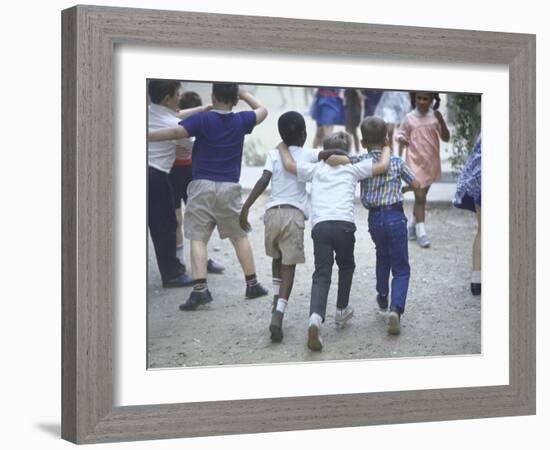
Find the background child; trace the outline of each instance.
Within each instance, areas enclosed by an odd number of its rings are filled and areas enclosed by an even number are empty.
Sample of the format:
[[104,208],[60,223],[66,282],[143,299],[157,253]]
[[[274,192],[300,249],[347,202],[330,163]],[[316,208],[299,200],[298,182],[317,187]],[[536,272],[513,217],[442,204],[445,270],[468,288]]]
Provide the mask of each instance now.
[[360,151],[360,146],[358,134],[358,128],[361,121],[362,113],[362,100],[361,95],[358,89],[345,89],[344,92],[345,125],[346,131],[353,137],[354,149],[358,154]]
[[[194,177],[188,188],[188,201],[184,217],[184,229],[185,237],[191,240],[191,251],[193,282],[193,291],[186,303],[180,305],[180,310],[193,310],[213,300],[207,286],[207,244],[213,231],[216,226],[221,238],[229,238],[234,247],[245,276],[246,285],[245,298],[254,298],[268,294],[257,280],[252,250],[246,232],[240,228],[239,217],[241,209],[241,187],[239,183],[244,136],[252,132],[253,128],[267,117],[267,110],[250,94],[240,89],[236,83],[214,83],[212,90],[213,110],[193,115],[181,121],[178,127],[149,132],[149,140],[158,141],[184,138],[194,136],[192,173]],[[241,98],[251,107],[253,111],[231,112]]]
[[[370,234],[376,248],[376,279],[377,301],[381,310],[386,310],[388,306],[389,282],[390,270],[393,276],[391,284],[391,299],[388,331],[392,334],[400,334],[400,318],[404,311],[410,276],[410,269],[408,257],[408,246],[406,220],[402,205],[403,197],[401,190],[401,179],[409,184],[409,188],[419,189],[420,185],[402,159],[396,156],[391,156],[387,174],[365,179],[361,183],[361,201],[364,207],[369,210],[368,222]],[[381,119],[373,117],[368,117],[361,123],[362,145],[368,149],[368,153],[354,159],[358,161],[366,159],[379,160],[383,146],[387,140],[387,124]]]
[[415,109],[407,114],[399,129],[396,138],[400,145],[407,146],[406,160],[407,164],[415,174],[416,178],[420,184],[421,188],[415,191],[415,198],[411,223],[408,229],[408,239],[413,240],[418,239],[419,245],[423,248],[427,248],[431,245],[425,229],[425,211],[427,194],[432,183],[440,177],[441,173],[440,148],[440,139],[447,143],[450,138],[450,133],[443,117],[438,110],[439,101],[433,102],[436,94],[428,92],[416,92],[415,97]]
[[[187,203],[187,188],[192,179],[192,156],[193,138],[184,138],[176,143],[176,158],[173,166],[170,172],[170,181],[173,189],[177,228],[176,229],[176,254],[179,260],[184,264],[184,246],[182,228],[182,224],[183,220],[181,202]],[[206,110],[210,107],[202,108],[202,100],[198,93],[191,91],[185,91],[181,96],[178,103],[180,111],[178,114],[180,120],[190,116],[194,113]],[[207,264],[207,273],[222,273],[226,269],[221,265],[209,257]]]
[[325,138],[329,136],[333,131],[335,125],[345,125],[345,113],[342,99],[340,95],[342,89],[336,88],[319,88],[316,93],[314,101],[310,109],[310,116],[316,121],[317,127],[313,143],[313,148],[321,147]]
[[[312,277],[312,285],[310,305],[310,316],[308,330],[308,349],[315,351],[323,350],[320,335],[320,328],[325,319],[328,294],[331,282],[332,269],[335,259],[339,268],[336,318],[336,323],[344,323],[352,317],[353,309],[349,304],[349,297],[355,265],[354,257],[355,231],[354,215],[355,193],[357,181],[375,175],[385,173],[388,168],[390,149],[386,147],[380,160],[374,164],[371,160],[362,161],[354,165],[340,165],[333,167],[323,161],[316,164],[301,162],[296,163],[290,154],[286,145],[280,145],[279,150],[286,170],[297,174],[298,181],[312,181],[311,195],[312,209],[312,235],[314,247],[315,270]],[[325,140],[324,147],[328,149],[337,148],[349,153],[351,140],[346,132],[337,132]]]

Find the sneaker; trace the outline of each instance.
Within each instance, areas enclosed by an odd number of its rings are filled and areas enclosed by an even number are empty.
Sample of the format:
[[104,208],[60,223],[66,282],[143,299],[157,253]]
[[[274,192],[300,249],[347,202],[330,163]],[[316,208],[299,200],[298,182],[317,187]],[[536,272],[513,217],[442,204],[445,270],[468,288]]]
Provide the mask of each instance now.
[[192,291],[187,301],[179,306],[179,309],[183,311],[193,311],[200,307],[210,303],[213,299],[209,290],[203,291],[205,292]]
[[193,278],[186,273],[179,273],[177,277],[164,281],[163,282],[163,288],[169,288],[188,287],[193,285]]
[[395,310],[391,310],[388,317],[389,324],[388,325],[388,332],[393,335],[399,335],[400,333],[400,318],[401,314],[397,311]]
[[422,235],[417,237],[418,243],[421,248],[429,248],[430,246],[430,242],[428,237],[427,234]]
[[225,268],[224,266],[212,259],[208,259],[207,266],[207,271],[208,273],[217,274],[221,274],[224,272]]
[[275,310],[272,314],[271,322],[269,328],[271,335],[271,341],[276,342],[281,342],[283,338],[282,323],[284,315],[279,311]]
[[308,348],[312,351],[322,351],[322,343],[319,332],[319,328],[316,324],[311,324],[308,329],[308,340],[307,344]]
[[471,283],[470,287],[472,295],[477,296],[481,295],[481,283]]
[[260,283],[251,286],[247,285],[245,293],[245,298],[250,299],[252,299],[267,295],[268,294],[268,290],[263,287]]
[[343,309],[336,308],[335,318],[335,321],[337,325],[342,325],[353,317],[353,315],[354,311],[352,306],[350,304]]
[[408,240],[416,240],[417,238],[416,232],[416,228],[414,224],[407,226],[407,232]]
[[388,295],[385,295],[377,294],[376,300],[381,311],[386,311],[388,307]]

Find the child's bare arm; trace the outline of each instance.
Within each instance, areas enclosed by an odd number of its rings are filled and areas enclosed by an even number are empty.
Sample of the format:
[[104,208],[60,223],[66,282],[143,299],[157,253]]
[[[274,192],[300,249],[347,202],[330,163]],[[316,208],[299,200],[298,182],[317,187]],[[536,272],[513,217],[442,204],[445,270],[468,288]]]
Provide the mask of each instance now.
[[285,170],[295,175],[297,171],[296,163],[289,151],[287,146],[283,141],[276,147],[279,151],[283,165]]
[[401,191],[404,193],[412,191],[418,192],[421,188],[421,186],[419,182],[415,179],[414,179],[407,185],[402,187]]
[[375,176],[386,174],[388,170],[390,160],[391,150],[389,146],[385,145],[382,152],[380,157],[377,162],[373,163],[372,168],[372,175]]
[[205,106],[201,106],[180,110],[177,114],[177,116],[182,120],[196,113],[201,112],[205,112],[210,110],[213,108],[212,105],[203,105]]
[[446,123],[440,111],[435,109],[434,114],[434,115],[438,121],[441,128],[441,138],[443,142],[449,142],[450,138],[450,133]]
[[267,117],[268,113],[267,109],[253,96],[248,92],[240,88],[239,93],[239,98],[247,103],[254,111],[256,115],[256,125],[260,124]]
[[264,170],[261,177],[258,180],[254,186],[243,206],[240,215],[239,220],[241,228],[246,231],[250,231],[251,227],[248,221],[248,213],[250,208],[256,200],[265,190],[269,184],[272,174],[272,173],[267,170]]
[[148,130],[148,141],[161,141],[182,139],[188,137],[189,135],[186,129],[181,126],[176,126],[178,127],[155,129],[157,130]]

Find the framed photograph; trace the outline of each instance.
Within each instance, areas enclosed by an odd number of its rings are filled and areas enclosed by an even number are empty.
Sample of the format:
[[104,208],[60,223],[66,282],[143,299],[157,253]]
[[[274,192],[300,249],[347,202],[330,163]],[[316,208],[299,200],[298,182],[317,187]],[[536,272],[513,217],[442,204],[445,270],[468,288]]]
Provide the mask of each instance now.
[[[535,414],[535,36],[529,35],[194,13],[87,6],[77,6],[62,12],[63,137],[63,300],[62,437],[75,443],[90,443],[247,433]],[[182,294],[163,294],[164,279],[157,271],[154,250],[146,239],[147,157],[147,111],[150,80],[179,80],[184,90],[200,91],[206,105],[212,82],[240,84],[252,95],[281,103],[271,120],[279,119],[285,101],[303,104],[301,112],[308,120],[309,105],[320,90],[353,88],[389,92],[440,92],[446,113],[451,114],[453,94],[467,98],[481,95],[484,147],[484,208],[495,184],[508,194],[493,202],[496,232],[484,214],[484,268],[483,305],[470,303],[478,335],[464,347],[464,339],[452,351],[423,349],[418,353],[401,351],[402,344],[391,354],[331,352],[344,333],[332,338],[328,330],[324,353],[306,349],[307,310],[280,343],[270,342],[267,317],[254,316],[256,306],[241,307],[223,299],[223,290],[245,289],[245,279],[233,256],[224,261],[225,249],[213,243],[209,253],[243,284],[240,288],[221,284],[213,292],[212,312],[178,310],[178,303],[185,305],[190,289],[166,290]],[[222,328],[231,310],[241,310],[264,331],[252,333],[256,342],[241,342],[241,335],[224,332],[217,354],[208,348],[209,360],[200,356],[206,336],[189,333],[193,316],[213,321],[196,332]],[[249,215],[254,232],[262,234],[259,216],[265,208],[258,205]],[[459,375],[445,383],[429,377],[444,369]],[[506,248],[506,258],[492,258],[485,244]],[[163,341],[171,324],[184,331],[173,342]],[[249,138],[244,155],[248,167],[257,156]],[[258,269],[258,280],[269,287],[270,270]],[[355,324],[342,330],[356,336],[364,332]],[[252,302],[263,302],[262,311],[270,311],[270,295]],[[278,145],[276,131],[260,147]],[[505,163],[493,147],[509,149]],[[495,366],[499,374],[482,378],[487,368]],[[309,296],[310,271],[301,275]],[[406,314],[400,339],[411,329]],[[263,252],[262,243],[253,243],[255,257]],[[499,271],[496,259],[507,259],[504,272]],[[459,73],[459,81],[449,81],[449,71]],[[132,206],[131,196],[142,198],[140,205]],[[171,346],[170,356],[162,360],[163,349]],[[241,97],[252,111],[258,106]],[[405,384],[401,375],[406,372],[412,378]],[[435,338],[442,337],[444,331],[434,329]],[[284,345],[298,352],[280,352]],[[460,251],[469,256],[469,243]],[[299,92],[304,99],[288,99]],[[286,386],[276,379],[292,379]],[[261,351],[274,357],[262,360]],[[495,277],[486,283],[486,271]],[[331,320],[337,311],[329,305]],[[412,64],[408,71],[398,64]],[[451,294],[441,302],[452,302]],[[317,131],[311,128],[309,141]]]

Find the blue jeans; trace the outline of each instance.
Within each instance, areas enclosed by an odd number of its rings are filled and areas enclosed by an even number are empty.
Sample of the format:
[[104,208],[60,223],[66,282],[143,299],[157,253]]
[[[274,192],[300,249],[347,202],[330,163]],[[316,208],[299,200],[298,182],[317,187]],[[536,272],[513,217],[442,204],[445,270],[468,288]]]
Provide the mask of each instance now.
[[312,230],[312,235],[314,246],[315,271],[312,276],[312,285],[310,305],[310,315],[316,313],[321,316],[324,322],[328,295],[331,283],[332,268],[335,260],[339,270],[338,279],[337,308],[343,309],[348,305],[353,275],[355,267],[354,255],[355,235],[356,227],[354,223],[343,221],[324,221],[315,225]]
[[389,295],[389,280],[390,270],[393,276],[391,284],[391,308],[395,309],[400,313],[404,312],[410,276],[410,267],[408,257],[407,221],[401,206],[394,205],[386,207],[382,207],[369,211],[368,224],[371,237],[376,247],[376,289],[379,295]]

